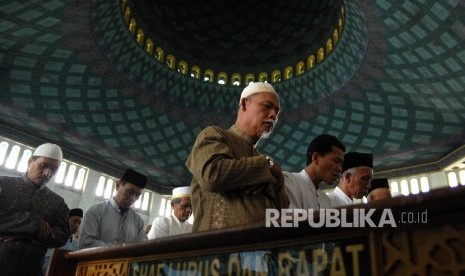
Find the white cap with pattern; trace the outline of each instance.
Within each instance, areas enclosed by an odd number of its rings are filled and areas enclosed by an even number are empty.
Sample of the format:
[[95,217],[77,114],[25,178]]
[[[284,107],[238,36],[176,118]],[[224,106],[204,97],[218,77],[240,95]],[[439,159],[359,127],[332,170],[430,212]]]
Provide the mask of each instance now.
[[242,91],[239,103],[240,105],[241,100],[250,96],[251,95],[262,92],[267,92],[275,94],[278,98],[279,100],[279,97],[277,93],[271,84],[262,82],[251,82]]
[[182,187],[178,187],[174,189],[173,188],[172,195],[173,200],[174,198],[189,197],[191,196],[191,191],[189,186],[186,186]]
[[46,143],[37,147],[33,153],[32,156],[38,156],[51,158],[57,160],[61,162],[63,157],[62,151],[60,147],[58,145],[50,143]]

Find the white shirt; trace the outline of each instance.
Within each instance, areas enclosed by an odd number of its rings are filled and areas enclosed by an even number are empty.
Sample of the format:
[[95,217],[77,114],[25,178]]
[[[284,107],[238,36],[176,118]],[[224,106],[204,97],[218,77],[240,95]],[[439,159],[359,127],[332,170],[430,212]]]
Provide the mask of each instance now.
[[187,220],[183,222],[179,221],[172,213],[170,217],[158,217],[153,220],[152,226],[147,236],[148,239],[153,239],[158,238],[175,235],[190,233],[192,232],[192,225]]
[[327,200],[326,201],[321,197],[325,195],[321,191],[317,190],[315,185],[308,175],[304,169],[299,173],[294,173],[283,171],[285,187],[290,201],[289,209],[295,208],[300,209],[312,209],[316,210],[328,208],[330,207]]
[[332,192],[327,195],[329,199],[330,204],[332,208],[336,208],[342,206],[352,205],[353,203],[352,199],[345,194],[337,185],[336,188]]

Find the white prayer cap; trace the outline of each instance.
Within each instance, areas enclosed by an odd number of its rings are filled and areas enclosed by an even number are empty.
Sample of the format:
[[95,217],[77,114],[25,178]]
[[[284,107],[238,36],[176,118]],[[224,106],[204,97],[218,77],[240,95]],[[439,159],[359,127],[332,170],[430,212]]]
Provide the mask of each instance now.
[[37,147],[32,156],[38,156],[51,158],[57,160],[61,162],[63,157],[62,151],[60,147],[58,145],[50,143],[46,143]]
[[277,93],[271,84],[262,82],[251,82],[242,91],[240,99],[239,104],[243,98],[246,98],[251,95],[262,92],[267,92],[275,94],[278,98],[279,100],[279,97]]
[[175,198],[190,197],[191,195],[190,187],[189,186],[186,186],[182,187],[178,187],[172,190],[172,196],[173,200]]

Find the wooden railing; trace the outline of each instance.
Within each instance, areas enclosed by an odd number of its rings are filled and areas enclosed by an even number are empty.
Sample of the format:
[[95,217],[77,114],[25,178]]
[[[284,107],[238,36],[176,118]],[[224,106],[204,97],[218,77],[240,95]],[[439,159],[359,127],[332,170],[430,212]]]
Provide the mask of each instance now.
[[[325,221],[324,225],[311,227],[308,220],[302,221],[295,227],[266,227],[262,224],[175,236],[142,242],[105,247],[87,249],[74,252],[56,251],[52,259],[48,275],[251,275],[449,275],[465,275],[465,187],[435,189],[428,193],[359,205],[325,212],[323,217],[316,213],[311,222]],[[363,218],[369,215],[370,222]],[[292,225],[292,220],[284,220]]]

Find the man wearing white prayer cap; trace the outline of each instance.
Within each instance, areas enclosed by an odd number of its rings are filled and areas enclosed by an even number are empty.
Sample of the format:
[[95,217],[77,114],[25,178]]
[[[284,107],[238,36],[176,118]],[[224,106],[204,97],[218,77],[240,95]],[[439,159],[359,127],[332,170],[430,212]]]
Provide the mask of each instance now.
[[193,212],[195,217],[193,231],[197,232],[246,225],[260,222],[265,223],[266,217],[266,209],[271,208],[275,209],[288,208],[289,200],[284,190],[284,177],[280,165],[267,155],[260,153],[257,147],[258,141],[262,138],[266,138],[273,130],[277,122],[280,109],[279,96],[271,84],[262,82],[252,82],[243,89],[240,97],[236,123],[227,130],[217,126],[208,126],[200,132],[185,164],[193,176],[191,184]]
[[192,213],[191,200],[191,192],[189,186],[173,188],[172,195],[171,204],[172,214],[168,217],[158,217],[153,220],[152,227],[147,235],[148,239],[152,239],[175,235],[191,233],[192,231],[192,224],[188,220]]
[[49,189],[46,185],[53,177],[59,169],[63,157],[61,149],[58,145],[47,143],[38,146],[29,159],[27,172],[19,177],[10,177],[4,176],[0,177],[0,265],[2,275],[41,275],[42,261],[48,248],[55,248],[60,247],[66,243],[70,235],[70,226],[68,218],[68,207],[63,198]]
[[46,143],[37,147],[35,151],[33,152],[32,156],[39,156],[46,157],[57,160],[61,162],[63,157],[61,148],[58,145],[50,143]]

